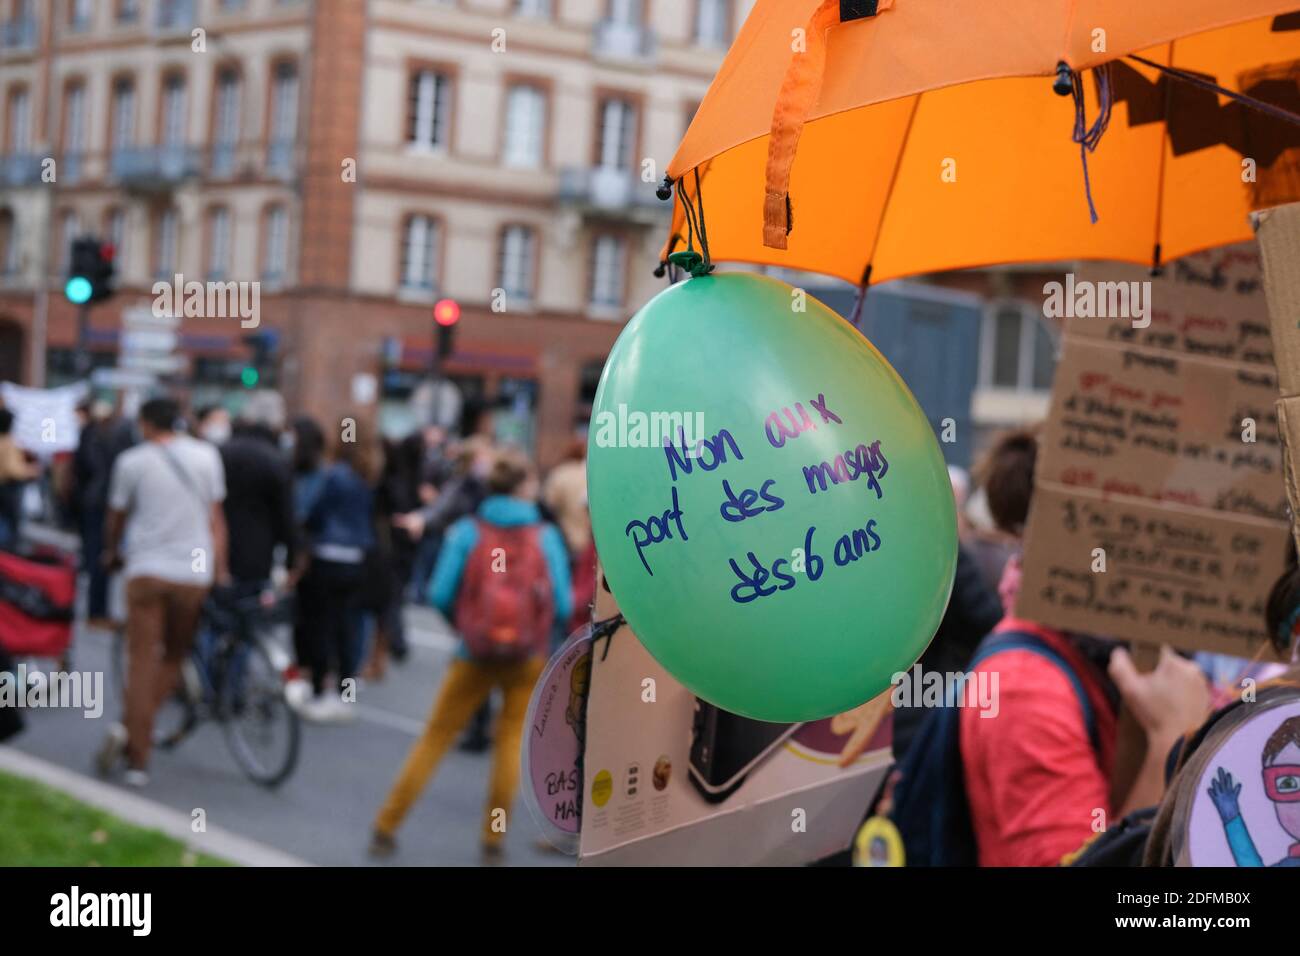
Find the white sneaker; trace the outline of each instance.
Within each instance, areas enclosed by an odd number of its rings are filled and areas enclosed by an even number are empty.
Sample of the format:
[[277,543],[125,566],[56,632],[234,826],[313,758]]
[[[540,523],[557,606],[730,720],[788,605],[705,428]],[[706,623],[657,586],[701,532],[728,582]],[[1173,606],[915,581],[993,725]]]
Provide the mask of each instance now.
[[148,785],[150,781],[149,774],[145,771],[137,769],[127,769],[123,776],[123,782],[128,786],[138,789],[142,789]]
[[301,678],[295,678],[286,682],[284,690],[285,700],[289,707],[300,712],[304,704],[311,699],[311,686],[309,682]]
[[99,775],[106,777],[114,772],[124,757],[128,736],[125,726],[120,723],[112,723],[109,728],[104,741],[96,755],[95,762],[96,769]]
[[298,708],[299,712],[303,718],[311,722],[323,724],[335,722],[334,709],[337,701],[330,695],[324,694],[319,696],[312,697],[304,701]]

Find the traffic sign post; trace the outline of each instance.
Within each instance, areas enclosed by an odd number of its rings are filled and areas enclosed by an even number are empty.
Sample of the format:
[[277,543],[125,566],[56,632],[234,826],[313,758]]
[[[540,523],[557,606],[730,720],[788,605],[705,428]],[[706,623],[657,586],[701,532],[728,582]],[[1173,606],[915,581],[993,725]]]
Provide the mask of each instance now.
[[177,352],[180,342],[180,317],[164,313],[159,314],[146,307],[136,306],[124,309],[122,313],[122,327],[118,341],[119,350],[117,368],[97,370],[93,379],[98,385],[129,390],[146,389],[156,384],[159,377],[184,373],[188,364],[185,356]]
[[80,303],[78,313],[77,352],[75,360],[75,366],[78,377],[83,377],[89,373],[93,365],[88,348],[89,311],[89,302]]

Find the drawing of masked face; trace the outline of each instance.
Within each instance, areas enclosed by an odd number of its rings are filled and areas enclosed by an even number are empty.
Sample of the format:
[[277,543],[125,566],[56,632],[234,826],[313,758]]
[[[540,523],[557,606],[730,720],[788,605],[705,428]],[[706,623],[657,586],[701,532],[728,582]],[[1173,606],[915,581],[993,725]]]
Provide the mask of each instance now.
[[1291,741],[1286,746],[1266,760],[1263,770],[1264,785],[1268,798],[1274,802],[1278,819],[1282,827],[1294,839],[1300,842],[1300,744]]

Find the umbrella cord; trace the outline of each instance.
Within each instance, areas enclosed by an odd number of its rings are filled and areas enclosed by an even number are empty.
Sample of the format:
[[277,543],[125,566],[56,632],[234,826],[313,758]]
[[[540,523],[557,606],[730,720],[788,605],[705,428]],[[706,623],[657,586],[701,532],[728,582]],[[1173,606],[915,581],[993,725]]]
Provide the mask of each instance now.
[[709,251],[701,180],[698,166],[693,169],[698,207],[698,228],[705,271],[712,271],[712,264]]
[[1094,152],[1109,123],[1112,102],[1109,69],[1107,64],[1092,70],[1097,89],[1099,111],[1091,127],[1087,127],[1082,77],[1078,71],[1072,73],[1072,92],[1075,108],[1075,122],[1071,140],[1079,144],[1086,196],[1091,221],[1094,225],[1099,219],[1093,199],[1088,166],[1088,153]]
[[593,643],[603,638],[608,638],[601,660],[607,657],[613,636],[626,622],[624,615],[620,612],[601,621],[594,623],[591,636]]
[[665,253],[665,258],[658,264],[653,273],[658,279],[667,276],[669,285],[675,284],[678,280],[677,268],[673,262],[668,258],[681,240],[681,232],[672,232]]
[[864,270],[859,286],[858,291],[852,311],[849,317],[849,321],[852,326],[860,331],[862,315],[870,283],[872,264],[868,263]]
[[687,190],[679,188],[679,195],[682,201],[688,225],[688,249],[695,251],[695,237],[700,235],[701,249],[703,246],[703,238],[698,225],[697,213]]
[[693,208],[684,190],[679,184],[677,194],[682,203],[684,215],[687,227],[687,251],[694,251],[695,247],[694,238],[695,234],[694,213]]
[[690,270],[693,276],[706,275],[714,269],[708,247],[707,234],[703,219],[703,201],[698,170],[695,169],[695,186],[699,207],[698,213],[690,198],[688,191],[679,182],[677,192],[682,203],[688,231],[687,248],[693,252],[695,248],[695,238],[698,234],[700,246],[700,261],[692,266]]

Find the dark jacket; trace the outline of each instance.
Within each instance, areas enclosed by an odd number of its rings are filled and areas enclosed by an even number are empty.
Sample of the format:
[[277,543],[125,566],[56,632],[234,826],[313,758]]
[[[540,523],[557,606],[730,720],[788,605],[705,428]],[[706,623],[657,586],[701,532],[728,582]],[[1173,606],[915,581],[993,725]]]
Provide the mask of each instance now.
[[[237,582],[262,582],[270,577],[275,546],[282,543],[291,553],[293,548],[293,510],[290,469],[271,434],[262,430],[240,428],[220,449],[225,472],[227,493],[224,503],[224,511],[228,527],[230,573]],[[292,563],[292,552],[287,560]]]
[[103,511],[106,506],[109,476],[111,469],[111,454],[105,422],[94,422],[81,429],[77,447],[73,457],[74,500],[79,512]]
[[[953,590],[944,616],[932,641],[920,659],[922,672],[962,672],[969,663],[978,644],[1004,616],[1000,600],[994,591],[988,586],[974,557],[964,546],[959,545]],[[894,707],[893,752],[896,761],[901,761],[928,711],[923,707]]]
[[345,549],[365,553],[376,545],[373,524],[373,494],[371,489],[358,473],[347,464],[340,462],[327,467],[318,495],[308,511],[306,526],[314,553],[320,554],[323,547],[331,551]]
[[80,513],[101,514],[107,507],[109,482],[113,464],[117,456],[135,442],[130,423],[121,420],[92,421],[81,430],[77,447],[73,457],[73,471],[76,507]]

